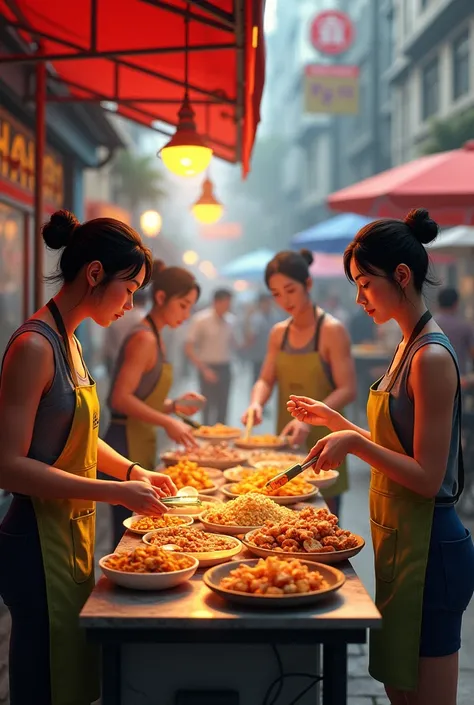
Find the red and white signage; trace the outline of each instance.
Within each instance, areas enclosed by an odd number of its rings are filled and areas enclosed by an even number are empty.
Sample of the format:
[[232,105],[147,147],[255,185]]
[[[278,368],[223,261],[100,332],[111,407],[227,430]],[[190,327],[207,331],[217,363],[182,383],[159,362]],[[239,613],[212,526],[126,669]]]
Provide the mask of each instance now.
[[318,52],[332,56],[342,54],[348,50],[352,44],[354,39],[354,27],[352,22],[348,15],[342,12],[335,10],[328,10],[318,14],[311,23],[310,34],[311,43]]

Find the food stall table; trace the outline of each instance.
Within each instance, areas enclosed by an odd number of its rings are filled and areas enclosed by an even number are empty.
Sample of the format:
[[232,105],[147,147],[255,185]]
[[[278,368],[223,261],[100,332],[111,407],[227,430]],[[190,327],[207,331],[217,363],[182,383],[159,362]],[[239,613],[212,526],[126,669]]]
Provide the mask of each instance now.
[[[199,570],[189,582],[164,592],[145,592],[120,589],[104,578],[100,579],[81,613],[80,621],[89,639],[102,645],[103,705],[185,705],[197,703],[257,705],[264,702],[263,694],[274,677],[275,647],[279,649],[285,662],[292,661],[290,671],[320,672],[319,655],[322,650],[322,705],[345,705],[347,701],[347,644],[366,643],[368,629],[381,627],[381,615],[348,561],[337,565],[347,577],[344,586],[331,597],[310,607],[295,609],[251,609],[229,604],[209,590],[202,581],[203,570]],[[140,537],[127,531],[119,546],[119,550],[131,550],[139,544]],[[225,691],[230,687],[237,699],[223,696],[212,699],[209,691]],[[314,691],[297,701],[303,705],[316,702]],[[303,678],[295,692],[299,694],[310,681]],[[207,692],[204,701],[196,692],[192,698],[190,691]],[[237,558],[253,558],[245,549]],[[312,506],[325,506],[322,499],[317,499]],[[183,689],[188,695],[176,696]]]

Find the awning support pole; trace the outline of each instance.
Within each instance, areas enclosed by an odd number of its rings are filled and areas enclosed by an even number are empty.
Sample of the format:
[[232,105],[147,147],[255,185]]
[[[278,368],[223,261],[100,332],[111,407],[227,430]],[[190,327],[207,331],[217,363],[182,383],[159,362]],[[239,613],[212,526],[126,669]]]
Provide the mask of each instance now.
[[34,230],[34,305],[36,310],[43,306],[44,248],[41,231],[44,215],[44,179],[43,169],[46,133],[45,119],[46,99],[46,63],[38,62],[35,67],[36,73],[36,128],[35,159]]

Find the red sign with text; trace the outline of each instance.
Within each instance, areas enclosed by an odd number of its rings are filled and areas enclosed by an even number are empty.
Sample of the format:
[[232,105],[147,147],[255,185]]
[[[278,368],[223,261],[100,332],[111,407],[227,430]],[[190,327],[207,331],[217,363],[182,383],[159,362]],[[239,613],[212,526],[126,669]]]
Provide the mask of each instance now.
[[317,15],[311,24],[310,33],[310,37],[313,47],[323,54],[332,55],[338,55],[347,51],[353,43],[354,37],[354,27],[352,22],[348,15],[342,12],[335,10],[327,10]]

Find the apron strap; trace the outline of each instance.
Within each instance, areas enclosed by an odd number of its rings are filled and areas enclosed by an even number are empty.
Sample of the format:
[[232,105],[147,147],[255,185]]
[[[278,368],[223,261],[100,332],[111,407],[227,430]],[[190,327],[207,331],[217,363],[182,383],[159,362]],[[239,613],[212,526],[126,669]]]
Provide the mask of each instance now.
[[64,344],[66,351],[66,355],[73,383],[77,389],[79,386],[77,374],[72,356],[69,340],[62,316],[61,315],[56,303],[52,298],[47,304],[47,306],[55,322],[59,333],[63,339]]
[[402,355],[394,371],[390,375],[391,379],[386,389],[387,393],[391,391],[397,379],[398,375],[407,359],[410,353],[411,348],[417,338],[426,325],[432,318],[432,313],[428,309],[421,317],[413,330]]
[[319,347],[319,342],[322,325],[325,317],[325,312],[322,312],[318,319],[317,317],[316,308],[315,310],[316,326],[314,342],[314,351],[318,353]]
[[149,324],[151,329],[155,336],[157,343],[160,355],[162,360],[164,359],[163,351],[161,341],[161,337],[159,332],[155,323],[150,315],[146,315],[145,319]]

